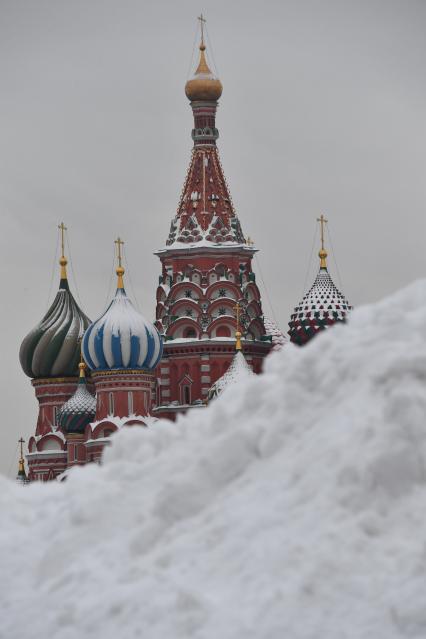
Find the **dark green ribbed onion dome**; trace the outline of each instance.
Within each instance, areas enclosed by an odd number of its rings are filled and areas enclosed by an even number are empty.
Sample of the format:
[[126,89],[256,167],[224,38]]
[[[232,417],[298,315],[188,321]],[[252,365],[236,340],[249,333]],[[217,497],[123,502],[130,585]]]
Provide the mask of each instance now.
[[91,394],[87,388],[84,372],[85,364],[81,362],[80,366],[80,376],[77,388],[74,394],[61,408],[59,412],[58,419],[59,426],[64,433],[84,433],[85,427],[94,420],[96,411],[96,398]]
[[80,357],[80,343],[86,328],[90,325],[91,321],[79,307],[69,289],[64,266],[63,268],[58,293],[46,314],[38,325],[26,336],[21,345],[19,356],[21,365],[26,375],[33,378],[77,376]]

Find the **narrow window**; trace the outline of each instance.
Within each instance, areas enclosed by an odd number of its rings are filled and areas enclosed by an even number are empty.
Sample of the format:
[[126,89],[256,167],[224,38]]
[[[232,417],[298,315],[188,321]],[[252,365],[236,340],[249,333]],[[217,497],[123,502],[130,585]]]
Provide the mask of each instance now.
[[128,393],[128,415],[130,415],[134,413],[133,400],[133,393],[134,392],[130,391]]
[[190,387],[188,386],[184,386],[184,404],[190,404]]
[[109,395],[109,413],[110,415],[114,415],[114,396],[112,392],[110,392]]

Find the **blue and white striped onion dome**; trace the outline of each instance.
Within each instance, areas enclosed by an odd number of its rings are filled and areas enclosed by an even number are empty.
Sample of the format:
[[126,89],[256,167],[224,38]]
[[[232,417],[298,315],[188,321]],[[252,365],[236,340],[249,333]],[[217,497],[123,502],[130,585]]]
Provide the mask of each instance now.
[[59,412],[58,419],[59,427],[65,433],[84,433],[86,426],[94,420],[96,412],[96,399],[88,390],[84,373],[85,363],[79,363],[80,372],[80,376],[76,391],[72,396],[61,408]]
[[84,359],[91,370],[131,369],[153,370],[161,359],[163,346],[161,336],[153,324],[144,319],[142,315],[134,308],[124,289],[119,286],[113,299],[105,313],[97,320],[90,325],[83,336],[82,349]]

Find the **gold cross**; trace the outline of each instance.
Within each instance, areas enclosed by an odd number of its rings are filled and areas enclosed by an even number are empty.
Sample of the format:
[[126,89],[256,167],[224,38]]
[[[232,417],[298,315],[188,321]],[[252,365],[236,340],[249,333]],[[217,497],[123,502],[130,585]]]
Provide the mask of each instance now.
[[240,317],[241,307],[239,303],[238,301],[234,307],[234,309],[236,312],[237,331],[240,331]]
[[324,225],[328,223],[328,221],[324,216],[322,213],[320,218],[317,218],[317,222],[320,222],[321,226],[321,247],[323,251],[324,249]]
[[61,222],[61,224],[57,227],[60,229],[61,233],[61,244],[62,254],[62,258],[64,258],[64,243],[65,231],[67,231],[67,227],[65,226],[63,222]]
[[119,236],[115,242],[114,242],[117,246],[117,254],[119,267],[123,266],[122,265],[122,257],[121,248],[123,244],[124,246],[124,240],[123,242]]
[[20,445],[20,456],[22,460],[23,458],[23,444],[25,443],[25,439],[24,441],[21,435],[20,441],[19,439],[18,442]]
[[198,19],[200,21],[201,31],[201,45],[204,45],[204,24],[206,23],[206,19],[204,18],[202,12]]

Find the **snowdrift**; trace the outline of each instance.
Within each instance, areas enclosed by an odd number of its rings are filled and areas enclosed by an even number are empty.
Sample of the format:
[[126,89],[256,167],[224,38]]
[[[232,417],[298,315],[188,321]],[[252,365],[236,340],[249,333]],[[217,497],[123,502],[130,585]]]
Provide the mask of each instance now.
[[92,466],[73,471],[65,483],[22,487],[3,479],[0,483],[0,589],[0,637],[67,639],[108,638],[179,639],[363,639],[426,638],[426,282],[418,282],[387,300],[355,311],[348,324],[330,329],[301,350],[290,345],[269,357],[265,373],[223,393],[205,412],[189,415],[176,424],[159,422],[148,429],[128,429],[115,436],[101,468]]

